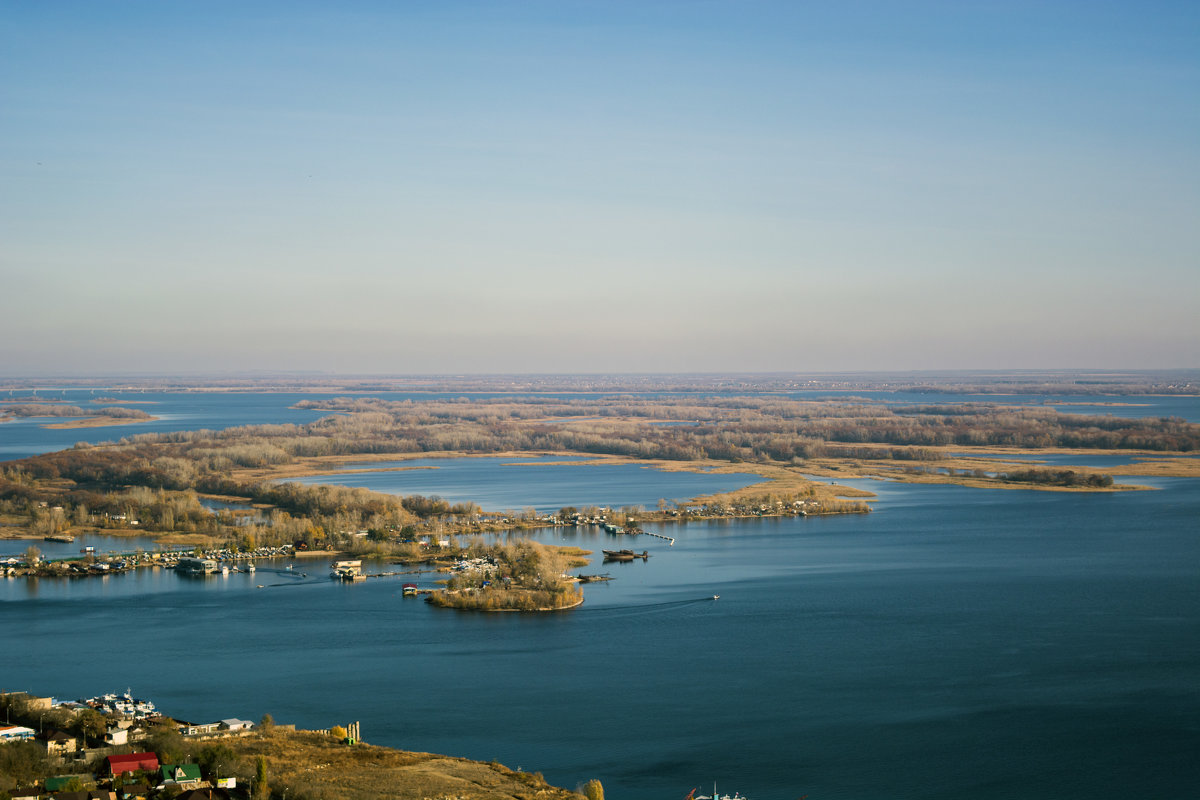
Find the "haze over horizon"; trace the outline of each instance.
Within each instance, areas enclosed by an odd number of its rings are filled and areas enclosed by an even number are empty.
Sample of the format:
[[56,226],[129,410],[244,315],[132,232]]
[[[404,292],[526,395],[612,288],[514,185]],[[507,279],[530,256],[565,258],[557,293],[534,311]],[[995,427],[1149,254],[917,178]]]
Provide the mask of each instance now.
[[781,2],[136,3],[8,2],[0,29],[0,374],[185,373],[268,369],[360,374],[841,371],[1196,368],[1200,329],[1200,6],[1193,4],[858,2],[822,5]]

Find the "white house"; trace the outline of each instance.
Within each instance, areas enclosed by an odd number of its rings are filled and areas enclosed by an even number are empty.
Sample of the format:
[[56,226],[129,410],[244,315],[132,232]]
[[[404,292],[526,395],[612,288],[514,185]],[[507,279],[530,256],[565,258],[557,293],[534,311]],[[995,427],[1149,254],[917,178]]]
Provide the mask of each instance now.
[[20,726],[4,725],[0,725],[0,743],[4,743],[29,740],[35,737],[35,731],[30,728]]
[[237,731],[250,730],[255,725],[252,722],[233,718],[221,720],[221,728],[230,731]]

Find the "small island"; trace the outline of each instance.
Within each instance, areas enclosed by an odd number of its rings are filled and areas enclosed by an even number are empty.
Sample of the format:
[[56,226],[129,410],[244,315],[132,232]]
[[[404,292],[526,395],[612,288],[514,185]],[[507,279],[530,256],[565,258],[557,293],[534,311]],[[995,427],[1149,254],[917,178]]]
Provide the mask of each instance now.
[[23,403],[6,405],[0,420],[22,418],[73,418],[66,421],[54,423],[48,423],[43,427],[59,429],[109,426],[152,421],[158,419],[143,410],[115,406],[86,410],[78,406],[49,403]]
[[463,610],[544,612],[565,610],[583,604],[583,595],[576,579],[566,574],[565,570],[570,567],[584,566],[589,562],[583,551],[571,552],[564,548],[554,548],[529,540],[523,540],[512,544],[495,544],[469,560],[460,561],[455,567],[455,575],[447,581],[445,589],[427,594],[426,600],[432,605]]

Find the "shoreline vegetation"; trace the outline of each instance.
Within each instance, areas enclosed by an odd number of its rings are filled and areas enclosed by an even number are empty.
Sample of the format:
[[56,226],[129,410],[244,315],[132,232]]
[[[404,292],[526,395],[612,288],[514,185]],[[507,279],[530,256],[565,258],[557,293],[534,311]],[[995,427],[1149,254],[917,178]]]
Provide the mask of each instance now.
[[42,428],[53,429],[68,429],[102,427],[125,425],[156,421],[161,418],[148,414],[144,417],[128,418],[116,418],[106,415],[85,417],[75,420],[44,424]]
[[67,421],[43,424],[42,427],[49,429],[87,428],[142,423],[159,419],[140,409],[134,409],[115,406],[89,410],[78,406],[60,404],[55,402],[25,403],[14,403],[6,402],[0,406],[0,423],[16,419],[35,418],[74,418]]
[[60,738],[73,738],[81,746],[69,757],[51,756],[44,745],[30,741],[0,744],[0,797],[36,787],[37,796],[48,795],[47,781],[82,793],[119,791],[128,797],[175,798],[182,788],[170,782],[156,788],[160,774],[127,773],[117,784],[107,773],[105,757],[136,752],[154,753],[161,764],[185,765],[205,791],[224,778],[225,788],[212,790],[224,797],[260,800],[286,798],[293,800],[421,800],[425,798],[454,798],[468,800],[603,800],[603,786],[593,779],[574,791],[550,785],[540,773],[511,769],[502,764],[369,744],[359,739],[360,725],[334,725],[326,730],[297,730],[295,725],[276,724],[268,713],[253,729],[184,736],[182,724],[163,714],[142,719],[134,730],[144,729],[144,735],[128,744],[109,746],[104,741],[105,731],[131,722],[124,714],[87,708],[76,713],[50,705],[51,700],[19,693],[0,693],[0,707],[10,724],[54,731]]
[[[953,483],[972,487],[1104,492],[1143,488],[1118,484],[1111,475],[1200,477],[1200,425],[1173,418],[1131,418],[1064,413],[1043,404],[1014,406],[991,402],[904,403],[852,396],[799,400],[776,394],[736,394],[730,384],[708,378],[709,394],[701,394],[703,383],[680,377],[675,393],[617,393],[595,397],[578,396],[603,381],[541,383],[541,393],[392,401],[360,396],[303,399],[294,406],[327,413],[315,422],[135,435],[0,464],[0,538],[16,532],[37,537],[85,532],[132,533],[196,547],[231,547],[245,551],[286,544],[368,558],[415,557],[418,539],[509,533],[570,522],[571,516],[641,525],[717,518],[868,513],[871,491],[837,484],[837,480],[872,478],[918,483]],[[662,470],[753,473],[763,480],[733,492],[685,499],[660,498],[656,508],[600,509],[603,498],[583,497],[554,515],[527,509],[482,510],[477,504],[416,495],[404,497],[329,485],[303,486],[288,479],[327,473],[350,464],[437,458],[545,455],[571,464],[635,464]],[[1106,469],[1036,462],[1057,454],[1128,456],[1129,465]],[[83,409],[56,403],[14,403],[3,406],[10,416],[73,416]],[[117,420],[150,418],[139,409],[105,408],[89,412]],[[241,507],[211,510],[200,498],[223,498]],[[537,608],[562,607],[572,602],[557,596]]]

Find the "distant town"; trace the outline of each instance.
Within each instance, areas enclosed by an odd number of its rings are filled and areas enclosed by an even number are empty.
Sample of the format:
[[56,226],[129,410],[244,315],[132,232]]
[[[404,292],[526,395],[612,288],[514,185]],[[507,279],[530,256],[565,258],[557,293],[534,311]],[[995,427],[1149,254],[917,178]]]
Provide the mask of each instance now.
[[255,722],[236,718],[188,723],[163,716],[152,701],[135,697],[129,691],[66,702],[14,691],[0,694],[5,721],[0,726],[0,795],[18,800],[97,798],[235,798],[252,796],[253,775],[238,776],[230,758],[222,775],[222,757],[231,751],[219,744],[224,738],[244,735],[257,727]]
[[7,800],[375,800],[402,798],[458,797],[462,800],[603,800],[603,787],[595,779],[580,787],[582,794],[549,785],[540,773],[511,769],[495,761],[484,762],[427,753],[408,752],[364,743],[357,720],[319,730],[299,730],[292,724],[276,724],[268,713],[256,722],[235,717],[213,720],[185,721],[165,715],[151,700],[137,697],[130,690],[69,702],[22,692],[0,692],[0,798]]

